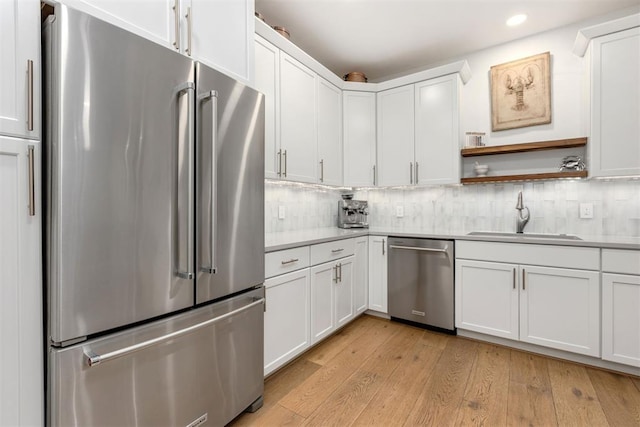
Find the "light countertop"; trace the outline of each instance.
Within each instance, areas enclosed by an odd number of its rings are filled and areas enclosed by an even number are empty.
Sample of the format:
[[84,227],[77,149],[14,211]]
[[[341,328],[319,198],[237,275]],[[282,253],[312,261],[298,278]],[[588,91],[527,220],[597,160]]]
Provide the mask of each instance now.
[[470,235],[466,232],[445,231],[441,233],[407,229],[379,228],[375,227],[367,229],[342,229],[334,227],[283,232],[269,233],[265,235],[265,251],[269,252],[331,241],[341,239],[371,235],[460,240],[486,241],[516,243],[553,245],[606,248],[615,249],[631,249],[640,250],[640,238],[636,237],[608,236],[579,236],[581,240],[564,239],[551,237],[529,237],[526,233],[522,235],[502,236]]

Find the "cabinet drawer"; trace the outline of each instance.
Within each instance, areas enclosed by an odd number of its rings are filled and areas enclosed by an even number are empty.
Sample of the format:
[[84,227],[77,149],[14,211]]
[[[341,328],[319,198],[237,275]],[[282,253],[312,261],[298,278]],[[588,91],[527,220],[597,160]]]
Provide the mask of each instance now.
[[545,245],[491,242],[471,241],[456,241],[456,258],[533,265],[590,270],[600,270],[600,248]]
[[606,272],[637,275],[640,275],[640,251],[628,250],[606,249],[602,249],[602,270]]
[[300,247],[267,253],[265,255],[265,277],[268,278],[307,267],[309,266],[309,246]]
[[311,265],[316,265],[336,259],[342,258],[348,256],[353,255],[355,251],[355,239],[345,239],[336,241],[313,245],[310,248]]

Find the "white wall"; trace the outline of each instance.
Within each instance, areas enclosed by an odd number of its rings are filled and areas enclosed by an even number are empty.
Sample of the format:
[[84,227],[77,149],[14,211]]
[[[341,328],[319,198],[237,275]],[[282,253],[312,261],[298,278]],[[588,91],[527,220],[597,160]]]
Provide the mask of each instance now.
[[[574,55],[571,51],[579,27],[566,27],[471,54],[466,57],[474,76],[463,87],[461,93],[461,127],[462,133],[469,131],[486,132],[486,145],[498,145],[588,136],[589,123],[588,118],[588,95],[586,83],[588,77],[585,59]],[[551,55],[551,102],[552,123],[548,124],[495,132],[491,132],[490,67],[548,51]]]

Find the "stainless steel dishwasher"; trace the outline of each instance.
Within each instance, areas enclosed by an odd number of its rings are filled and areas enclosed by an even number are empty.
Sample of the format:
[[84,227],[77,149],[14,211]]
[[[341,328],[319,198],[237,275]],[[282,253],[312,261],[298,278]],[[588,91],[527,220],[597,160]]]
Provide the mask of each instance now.
[[389,245],[388,272],[388,304],[389,314],[393,320],[417,324],[421,326],[449,333],[455,334],[454,315],[454,242],[447,240],[417,239],[409,238],[391,237],[387,240]]

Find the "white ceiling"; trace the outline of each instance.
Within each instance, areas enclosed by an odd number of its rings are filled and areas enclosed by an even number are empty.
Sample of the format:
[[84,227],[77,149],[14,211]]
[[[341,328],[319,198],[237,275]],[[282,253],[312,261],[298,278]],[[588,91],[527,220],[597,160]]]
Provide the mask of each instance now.
[[[255,10],[263,15],[268,25],[284,26],[291,33],[291,41],[339,76],[352,71],[364,72],[371,82],[378,81],[496,45],[612,12],[640,5],[640,0],[532,0],[526,1],[504,0],[255,0]],[[529,19],[518,27],[512,28],[505,25],[506,19],[517,13],[526,13]]]

